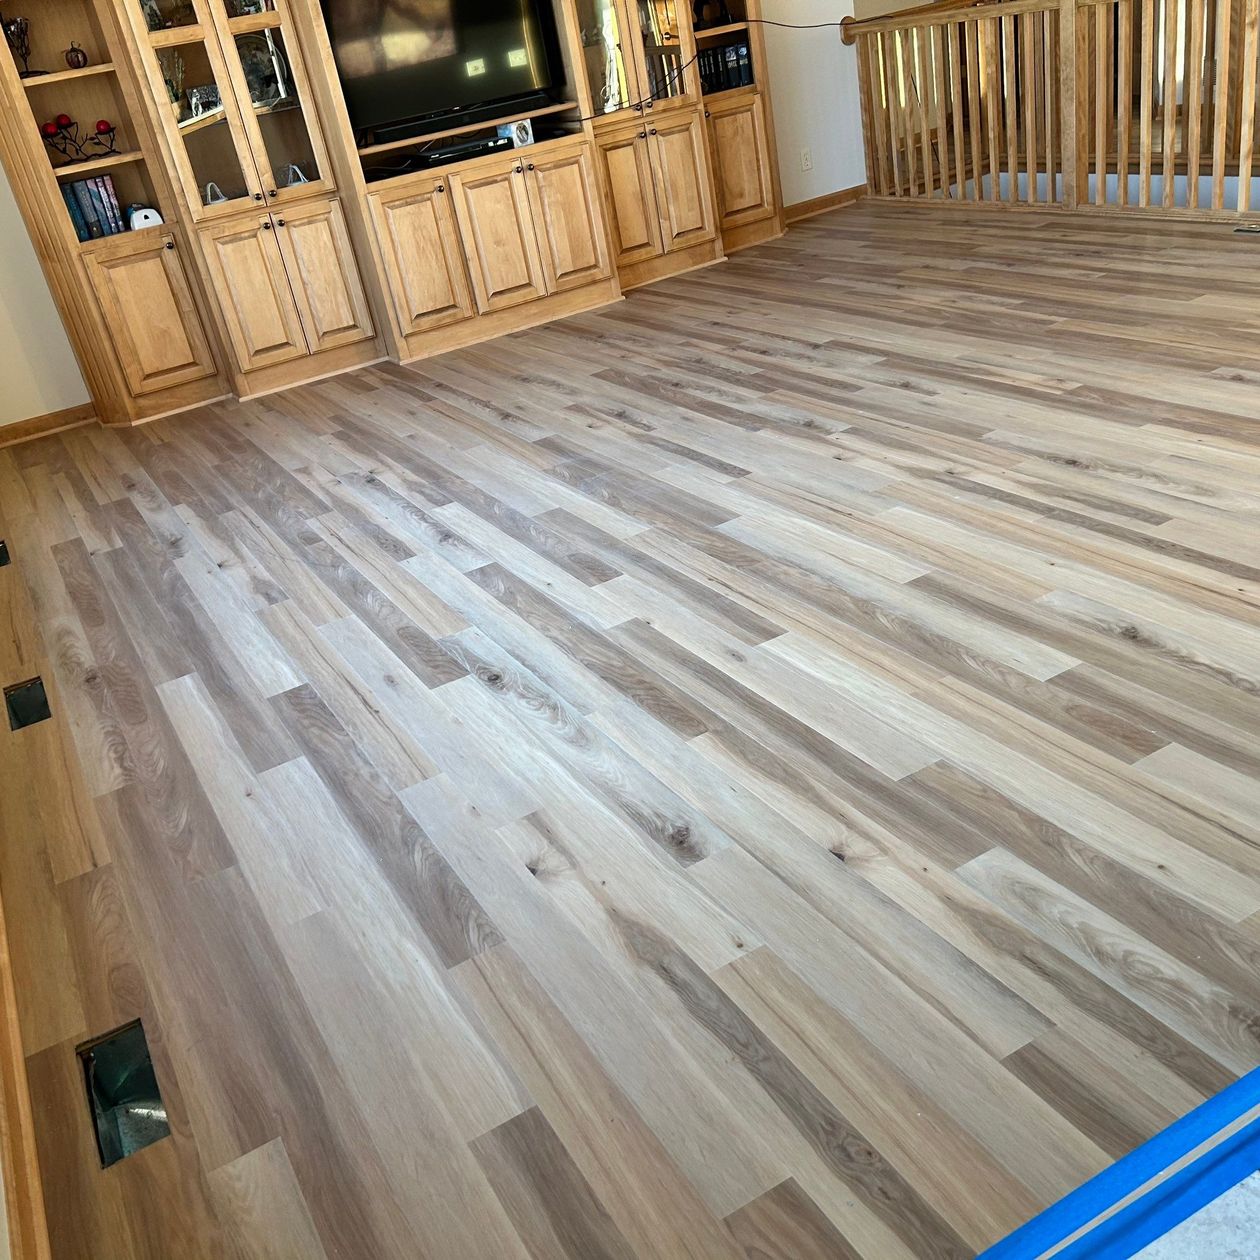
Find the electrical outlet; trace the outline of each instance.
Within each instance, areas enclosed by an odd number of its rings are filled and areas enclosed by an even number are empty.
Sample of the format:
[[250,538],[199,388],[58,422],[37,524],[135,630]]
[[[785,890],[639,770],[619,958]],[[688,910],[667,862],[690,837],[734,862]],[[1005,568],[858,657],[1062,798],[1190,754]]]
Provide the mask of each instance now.
[[808,148],[802,148],[800,152],[800,167],[803,172],[807,172],[813,170],[812,151]]

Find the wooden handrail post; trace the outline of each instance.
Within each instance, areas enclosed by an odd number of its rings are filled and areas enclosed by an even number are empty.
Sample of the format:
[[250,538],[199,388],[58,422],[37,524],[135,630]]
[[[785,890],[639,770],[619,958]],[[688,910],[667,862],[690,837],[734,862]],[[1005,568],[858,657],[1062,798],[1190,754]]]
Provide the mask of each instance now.
[[1079,163],[1078,157],[1079,77],[1085,72],[1078,48],[1077,15],[1077,0],[1059,0],[1059,47],[1060,155],[1063,189],[1062,203],[1066,209],[1076,209],[1081,192],[1078,185]]

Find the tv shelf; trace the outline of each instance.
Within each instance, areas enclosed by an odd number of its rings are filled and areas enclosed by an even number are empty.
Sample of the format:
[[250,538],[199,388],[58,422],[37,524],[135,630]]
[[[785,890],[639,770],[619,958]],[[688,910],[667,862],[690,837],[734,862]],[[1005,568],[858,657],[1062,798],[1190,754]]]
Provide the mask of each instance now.
[[389,142],[364,146],[357,150],[361,158],[429,144],[434,141],[472,134],[525,120],[559,114],[580,108],[577,102],[567,101],[548,106],[493,118],[482,121]]

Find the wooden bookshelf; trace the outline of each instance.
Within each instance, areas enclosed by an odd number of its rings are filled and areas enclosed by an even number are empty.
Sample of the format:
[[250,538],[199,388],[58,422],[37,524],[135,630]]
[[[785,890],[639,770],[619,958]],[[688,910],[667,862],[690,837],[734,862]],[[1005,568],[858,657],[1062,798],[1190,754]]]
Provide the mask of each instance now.
[[144,161],[144,154],[138,150],[106,154],[100,157],[82,161],[70,162],[54,167],[54,173],[59,181],[77,178],[86,178],[117,167]]

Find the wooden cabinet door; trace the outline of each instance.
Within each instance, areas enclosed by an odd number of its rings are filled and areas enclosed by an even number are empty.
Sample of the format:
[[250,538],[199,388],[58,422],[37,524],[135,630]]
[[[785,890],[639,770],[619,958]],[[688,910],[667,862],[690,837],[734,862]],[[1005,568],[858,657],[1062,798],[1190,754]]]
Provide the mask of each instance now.
[[656,257],[663,253],[661,226],[652,171],[646,124],[637,122],[634,126],[597,135],[596,143],[605,178],[615,265],[621,267]]
[[274,229],[310,353],[314,353],[371,338],[375,331],[339,199],[332,198],[285,209],[272,215]]
[[478,309],[485,314],[544,296],[546,283],[535,235],[523,160],[515,157],[507,161],[491,164],[451,176],[449,184],[454,195],[455,209],[469,266]]
[[687,110],[658,116],[652,119],[647,129],[664,247],[666,252],[689,247],[713,239],[716,235],[716,220],[709,177],[703,121],[696,112]]
[[609,274],[608,252],[600,197],[586,144],[579,148],[530,161],[525,154],[527,182],[536,239],[548,293],[575,288],[606,278]]
[[138,237],[123,237],[114,245],[84,253],[87,278],[100,305],[115,354],[132,395],[137,397],[216,374],[216,367],[173,236],[168,233],[145,234]]
[[271,217],[263,213],[201,228],[206,263],[239,370],[246,371],[287,361],[307,355],[307,346],[298,309],[289,283]]
[[446,182],[440,179],[411,187],[399,193],[372,195],[368,198],[389,291],[400,331],[405,336],[462,320],[475,314],[450,195]]
[[730,228],[767,217],[774,213],[774,197],[763,105],[759,95],[753,94],[728,100],[712,109],[708,121],[720,226]]

